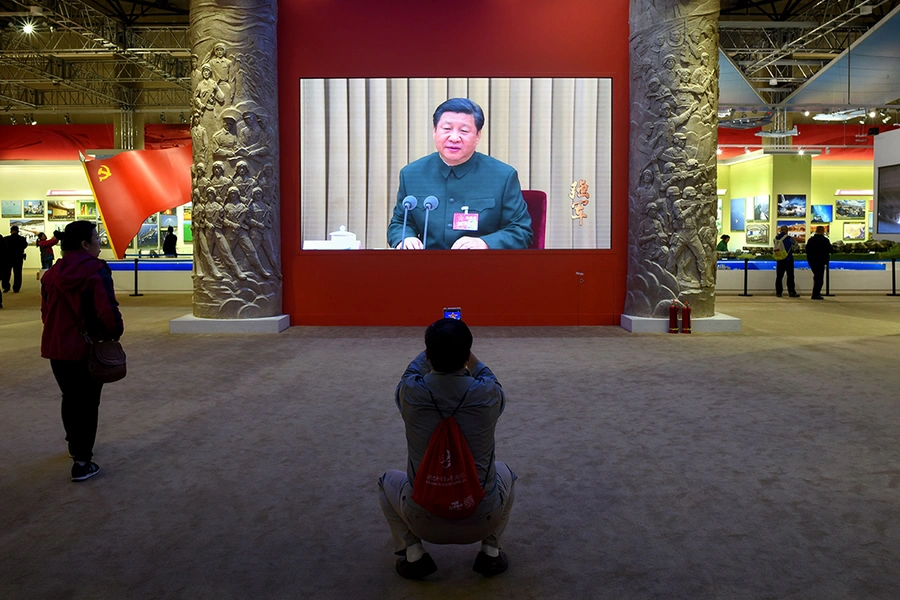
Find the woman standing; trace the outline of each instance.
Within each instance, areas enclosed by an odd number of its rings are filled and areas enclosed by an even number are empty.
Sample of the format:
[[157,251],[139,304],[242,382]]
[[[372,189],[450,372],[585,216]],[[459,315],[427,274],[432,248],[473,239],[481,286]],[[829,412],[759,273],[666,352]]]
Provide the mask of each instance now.
[[95,223],[87,221],[76,221],[66,226],[61,242],[63,257],[50,268],[42,279],[42,319],[44,326],[41,343],[41,356],[50,360],[52,370],[62,393],[61,413],[70,453],[74,461],[71,473],[72,481],[83,481],[97,474],[101,468],[92,461],[102,385],[91,378],[88,369],[90,343],[87,337],[94,340],[118,339],[123,334],[123,323],[114,291],[111,272],[105,261],[99,259],[100,243]]
[[41,263],[41,269],[45,271],[49,269],[52,266],[54,258],[54,252],[52,247],[58,243],[58,239],[55,232],[53,237],[48,240],[46,236],[43,232],[39,232],[36,244],[39,248]]

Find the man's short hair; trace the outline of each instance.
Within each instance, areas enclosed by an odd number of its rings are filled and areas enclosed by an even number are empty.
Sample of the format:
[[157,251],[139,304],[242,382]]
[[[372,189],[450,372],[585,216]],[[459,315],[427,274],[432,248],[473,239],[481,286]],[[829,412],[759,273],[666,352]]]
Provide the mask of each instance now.
[[426,354],[434,370],[440,372],[449,372],[456,371],[464,367],[469,358],[473,339],[471,332],[464,322],[456,319],[445,318],[432,323],[425,331]]
[[14,225],[10,227],[10,232],[13,233],[18,233],[19,231],[19,227],[15,225]]
[[437,127],[441,117],[444,112],[449,112],[473,115],[477,131],[481,131],[485,121],[484,114],[480,106],[474,102],[466,98],[451,98],[439,105],[435,111],[433,117],[433,126]]

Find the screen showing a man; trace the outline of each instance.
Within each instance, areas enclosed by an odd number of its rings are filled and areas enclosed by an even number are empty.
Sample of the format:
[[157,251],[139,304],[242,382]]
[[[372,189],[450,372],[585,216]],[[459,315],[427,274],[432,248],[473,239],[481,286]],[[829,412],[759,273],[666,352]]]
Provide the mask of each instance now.
[[[417,249],[525,249],[532,241],[531,219],[523,199],[517,171],[508,164],[476,151],[485,121],[481,107],[467,98],[452,98],[439,105],[433,114],[433,136],[436,152],[412,162],[401,170],[396,204],[388,231],[388,243],[391,248]],[[407,212],[403,201],[410,196],[416,198],[415,206]]]

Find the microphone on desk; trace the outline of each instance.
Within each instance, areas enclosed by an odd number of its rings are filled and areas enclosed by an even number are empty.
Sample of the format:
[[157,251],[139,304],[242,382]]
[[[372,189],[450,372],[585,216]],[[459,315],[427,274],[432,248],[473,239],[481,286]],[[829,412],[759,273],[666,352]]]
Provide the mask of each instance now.
[[427,248],[427,232],[429,213],[433,210],[438,207],[439,203],[438,199],[434,196],[429,196],[423,201],[423,206],[425,210],[425,218],[423,240],[423,249]]
[[409,210],[414,209],[417,205],[417,198],[411,195],[407,195],[402,202],[402,206],[404,207],[404,216],[401,240],[400,249],[405,249],[405,234],[407,223],[407,218]]

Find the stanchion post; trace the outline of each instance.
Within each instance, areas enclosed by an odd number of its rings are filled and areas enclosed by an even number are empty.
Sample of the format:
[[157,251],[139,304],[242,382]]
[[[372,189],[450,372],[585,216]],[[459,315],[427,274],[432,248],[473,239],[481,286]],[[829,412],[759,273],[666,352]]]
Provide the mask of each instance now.
[[830,292],[830,267],[828,263],[826,263],[825,268],[825,293],[822,295],[828,297],[832,297],[835,295]]
[[753,295],[748,293],[748,267],[749,259],[744,257],[744,273],[743,277],[744,281],[743,293],[737,295],[747,297],[749,297]]
[[896,285],[896,269],[895,271],[896,263],[896,258],[891,258],[892,267],[891,271],[892,285],[892,292],[885,295],[890,296],[898,296]]
[[134,260],[134,293],[129,295],[133,297],[143,296],[144,295],[138,292],[138,267],[140,258],[136,257]]

